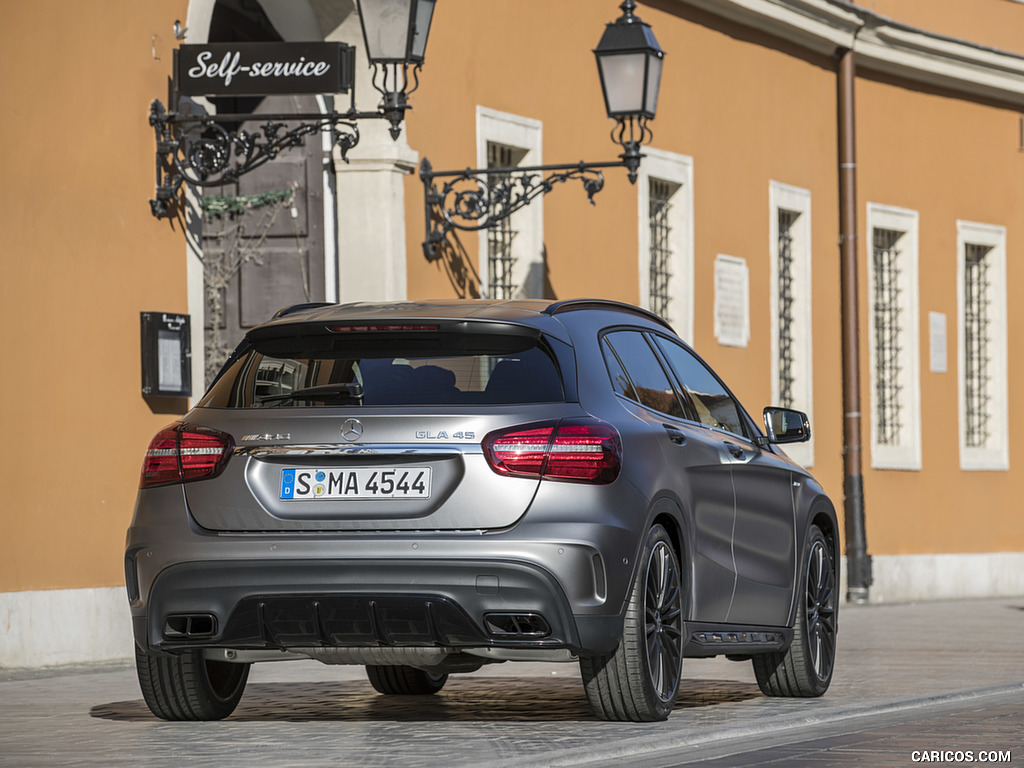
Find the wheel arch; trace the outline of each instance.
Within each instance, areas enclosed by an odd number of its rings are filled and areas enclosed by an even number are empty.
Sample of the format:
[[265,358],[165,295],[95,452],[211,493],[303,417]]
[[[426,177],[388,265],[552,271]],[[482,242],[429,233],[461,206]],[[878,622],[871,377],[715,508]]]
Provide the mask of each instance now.
[[788,623],[791,628],[796,621],[797,601],[801,593],[800,586],[804,577],[805,561],[805,553],[812,526],[816,526],[821,530],[830,546],[836,573],[837,583],[840,576],[840,556],[841,552],[839,532],[839,527],[834,507],[828,497],[822,493],[812,500],[802,528],[797,550],[799,559],[794,577],[793,597]]
[[677,500],[669,496],[660,496],[653,501],[648,515],[646,530],[650,530],[654,525],[661,525],[666,531],[672,544],[680,564],[680,571],[686,580],[685,589],[686,604],[684,606],[684,616],[688,618],[693,599],[692,591],[694,587],[693,568],[694,559],[691,550],[693,539],[692,532],[688,527],[688,518],[684,515],[681,507]]

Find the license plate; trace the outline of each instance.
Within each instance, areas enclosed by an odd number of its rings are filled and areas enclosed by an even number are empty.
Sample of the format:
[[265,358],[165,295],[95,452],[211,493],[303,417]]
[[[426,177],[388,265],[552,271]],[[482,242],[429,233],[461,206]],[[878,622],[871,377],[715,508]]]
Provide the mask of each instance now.
[[383,468],[315,469],[282,469],[280,500],[396,499],[424,499],[430,497],[431,471],[430,467],[405,467],[396,469]]

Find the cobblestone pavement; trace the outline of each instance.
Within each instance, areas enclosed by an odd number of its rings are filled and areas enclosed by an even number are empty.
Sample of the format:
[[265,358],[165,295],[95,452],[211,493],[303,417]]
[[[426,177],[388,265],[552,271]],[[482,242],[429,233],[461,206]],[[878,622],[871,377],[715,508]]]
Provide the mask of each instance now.
[[1010,750],[1015,762],[1024,765],[1024,598],[885,606],[843,606],[836,676],[827,696],[810,700],[770,699],[759,693],[749,664],[718,660],[686,660],[680,701],[668,722],[652,724],[604,723],[591,716],[575,664],[506,664],[451,678],[443,692],[431,697],[384,697],[373,692],[360,667],[331,667],[306,661],[255,665],[242,703],[228,721],[208,723],[167,723],[152,717],[141,698],[133,670],[128,665],[40,671],[0,670],[0,766],[22,768],[62,766],[215,766],[222,768],[297,766],[545,766],[676,766],[698,758],[712,765],[913,765],[912,750]]
[[[630,768],[678,768],[699,764],[703,768],[753,768],[757,766],[807,768],[866,766],[873,768],[899,768],[916,764],[948,763],[964,765],[988,763],[1001,764],[1024,763],[1024,697],[1017,691],[1012,693],[962,698],[908,710],[850,717],[809,729],[788,729],[760,735],[752,739],[733,739],[688,749],[681,760],[679,754],[651,754],[630,763]],[[605,760],[588,764],[593,768],[611,765]]]

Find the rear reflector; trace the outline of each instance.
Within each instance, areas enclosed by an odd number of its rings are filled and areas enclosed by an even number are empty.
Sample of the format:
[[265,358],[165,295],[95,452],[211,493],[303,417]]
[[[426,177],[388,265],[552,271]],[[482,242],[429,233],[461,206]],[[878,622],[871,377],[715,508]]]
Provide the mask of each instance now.
[[146,453],[140,479],[140,488],[146,488],[179,483],[216,476],[222,471],[233,449],[233,441],[229,435],[209,428],[180,424],[162,429],[152,440]]
[[610,425],[596,419],[580,418],[530,425],[492,432],[485,437],[482,443],[486,459],[496,473],[513,476],[530,476],[571,481],[604,484],[614,481],[619,473],[621,465],[621,443],[617,431]]

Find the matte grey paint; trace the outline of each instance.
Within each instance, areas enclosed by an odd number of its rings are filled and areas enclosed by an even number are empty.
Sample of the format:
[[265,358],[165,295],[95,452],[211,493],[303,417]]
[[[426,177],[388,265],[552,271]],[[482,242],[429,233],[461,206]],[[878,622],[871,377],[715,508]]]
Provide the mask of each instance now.
[[[528,325],[573,345],[566,379],[568,403],[459,409],[437,407],[369,408],[194,409],[183,420],[224,430],[238,439],[246,434],[289,434],[289,439],[240,443],[220,478],[140,491],[127,542],[127,564],[136,574],[140,593],[130,604],[139,645],[159,648],[163,617],[169,612],[212,612],[223,620],[241,596],[286,591],[296,585],[274,582],[274,574],[293,573],[306,587],[332,594],[376,589],[391,594],[427,590],[456,599],[480,625],[485,611],[541,608],[571,649],[580,654],[607,653],[621,633],[623,614],[645,534],[657,519],[678,542],[680,560],[688,577],[687,621],[705,627],[770,627],[788,641],[793,620],[799,564],[812,514],[820,516],[839,545],[834,509],[812,476],[771,446],[646,408],[613,393],[598,342],[599,332],[612,326],[665,334],[664,327],[628,310],[594,308],[545,315],[546,301],[403,303],[322,308],[283,317],[255,329],[257,334],[276,335],[298,327],[359,320],[455,318]],[[498,476],[485,461],[479,442],[492,429],[546,419],[582,415],[597,417],[615,426],[622,440],[622,474],[610,485],[593,485]],[[431,499],[399,502],[280,502],[273,487],[290,450],[309,452],[313,463],[428,462],[436,471]],[[500,577],[508,569],[531,574],[532,594],[519,605],[506,594],[476,590],[476,577]],[[474,440],[436,442],[415,439],[416,431],[473,430]],[[352,415],[364,422],[364,435],[354,444],[340,440],[340,424]],[[708,649],[689,642],[687,653],[708,656]],[[760,435],[759,427],[743,412],[749,435]],[[194,574],[229,574],[228,583]],[[216,638],[198,645],[217,647]]]

